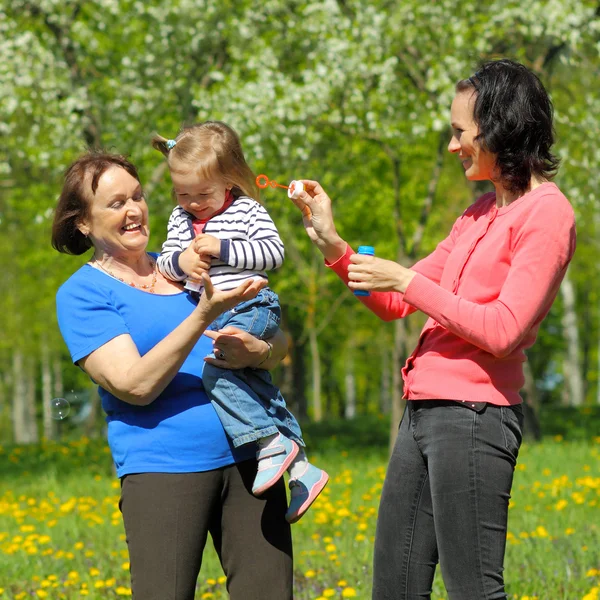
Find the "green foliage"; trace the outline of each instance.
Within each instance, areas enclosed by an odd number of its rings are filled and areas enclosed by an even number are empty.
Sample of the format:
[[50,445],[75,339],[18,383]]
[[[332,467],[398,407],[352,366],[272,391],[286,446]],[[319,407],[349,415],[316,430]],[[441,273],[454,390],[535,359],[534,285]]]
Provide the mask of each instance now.
[[[449,108],[456,81],[472,74],[480,60],[502,56],[515,57],[535,69],[552,92],[557,118],[557,147],[564,163],[557,182],[575,204],[579,219],[579,249],[571,269],[578,293],[582,355],[590,403],[597,394],[599,322],[596,249],[598,214],[595,199],[600,168],[598,112],[600,108],[598,86],[600,19],[596,0],[508,1],[468,4],[457,0],[392,2],[357,0],[202,0],[123,0],[13,0],[0,6],[0,194],[0,260],[4,268],[0,288],[4,309],[0,314],[0,388],[10,394],[11,352],[20,347],[36,362],[42,340],[63,360],[65,379],[81,380],[69,361],[57,330],[53,304],[56,289],[86,258],[59,257],[49,246],[50,225],[65,166],[89,145],[100,146],[127,154],[137,163],[149,193],[152,236],[149,250],[160,250],[172,204],[169,179],[156,170],[164,158],[148,145],[153,131],[172,137],[184,122],[215,118],[227,121],[240,132],[247,157],[254,169],[282,182],[301,177],[319,179],[332,196],[339,229],[352,246],[371,242],[380,256],[393,259],[412,250],[428,194],[440,139],[445,138]],[[281,191],[267,189],[262,198],[281,231],[288,250],[285,266],[271,278],[284,306],[286,328],[306,358],[306,383],[311,361],[325,360],[327,372],[323,387],[327,412],[341,414],[345,403],[344,380],[349,364],[354,364],[360,412],[378,412],[383,348],[391,348],[393,325],[380,323],[363,309],[324,266],[304,234],[298,213]],[[455,161],[447,155],[432,199],[432,211],[424,220],[423,240],[409,258],[414,261],[433,249],[474,196]],[[531,352],[534,375],[543,390],[550,380],[559,382],[544,398],[556,402],[560,398],[563,351],[559,304],[540,332],[540,342]],[[319,357],[310,354],[306,341],[311,333],[318,336]]]

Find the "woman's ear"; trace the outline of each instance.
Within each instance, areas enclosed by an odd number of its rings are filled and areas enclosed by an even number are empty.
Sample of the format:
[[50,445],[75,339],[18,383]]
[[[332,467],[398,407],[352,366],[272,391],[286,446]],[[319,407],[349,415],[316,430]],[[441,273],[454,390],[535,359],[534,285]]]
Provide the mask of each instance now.
[[89,228],[85,223],[81,223],[77,225],[77,228],[81,233],[84,237],[88,237],[88,236],[90,232]]

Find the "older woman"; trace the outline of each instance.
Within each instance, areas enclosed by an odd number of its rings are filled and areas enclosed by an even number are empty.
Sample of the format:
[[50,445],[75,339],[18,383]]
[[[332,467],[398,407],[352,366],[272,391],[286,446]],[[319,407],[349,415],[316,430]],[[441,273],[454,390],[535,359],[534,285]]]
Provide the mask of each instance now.
[[[206,292],[197,305],[176,283],[162,277],[156,268],[156,256],[148,253],[148,210],[136,169],[125,157],[89,152],[68,168],[53,224],[52,245],[62,253],[81,254],[91,247],[91,259],[65,282],[57,294],[58,322],[73,359],[99,386],[103,407],[107,415],[109,444],[121,484],[121,505],[130,557],[133,596],[145,600],[192,600],[207,536],[209,531],[225,572],[231,599],[279,600],[292,597],[292,553],[290,527],[285,520],[286,496],[282,479],[260,499],[250,493],[256,469],[255,458],[232,447],[202,386],[202,369],[206,356],[213,351],[213,342],[202,333],[220,313],[256,295],[263,284],[249,281],[229,292],[215,291],[207,275],[202,275]],[[275,336],[273,356],[267,343],[242,332],[229,331],[229,335],[213,334],[217,353],[232,368],[250,367],[271,368],[285,355],[284,335]]]
[[373,598],[380,600],[429,598],[438,560],[448,594],[452,600],[506,599],[503,574],[509,496],[520,443],[523,417],[519,392],[523,384],[524,350],[533,345],[540,324],[549,311],[575,249],[575,222],[570,203],[551,180],[559,163],[551,153],[553,138],[551,101],[538,78],[524,66],[508,60],[485,63],[474,76],[457,84],[451,112],[453,134],[447,149],[460,159],[468,180],[490,180],[496,191],[484,194],[457,219],[448,237],[428,256],[409,269],[389,260],[354,254],[336,232],[329,198],[317,182],[304,181],[307,192],[294,201],[303,212],[306,231],[325,257],[327,264],[354,290],[369,290],[372,294],[359,300],[384,320],[393,320],[421,309],[428,317],[417,345],[402,371],[407,402],[382,492],[375,545]]

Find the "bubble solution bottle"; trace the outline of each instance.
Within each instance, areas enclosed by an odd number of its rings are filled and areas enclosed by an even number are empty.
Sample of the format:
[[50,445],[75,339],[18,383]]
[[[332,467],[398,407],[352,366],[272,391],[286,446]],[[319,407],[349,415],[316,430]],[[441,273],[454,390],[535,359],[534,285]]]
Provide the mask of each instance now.
[[[358,246],[358,254],[368,255],[373,256],[375,255],[375,251],[374,247],[370,246]],[[355,296],[370,296],[370,292],[366,290],[354,290],[353,292]]]

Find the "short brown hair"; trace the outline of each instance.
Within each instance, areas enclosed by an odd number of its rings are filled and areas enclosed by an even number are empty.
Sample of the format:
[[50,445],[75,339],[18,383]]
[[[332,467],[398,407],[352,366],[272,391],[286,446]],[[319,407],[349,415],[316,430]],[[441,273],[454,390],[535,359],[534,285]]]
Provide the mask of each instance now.
[[520,63],[507,59],[484,62],[475,74],[467,79],[459,81],[455,88],[457,92],[475,92],[474,119],[480,129],[476,139],[484,149],[496,155],[496,165],[500,172],[500,179],[505,187],[512,192],[525,193],[533,176],[546,180],[552,180],[561,162],[550,150],[554,143],[553,106],[545,87],[535,73]]
[[90,151],[81,156],[68,167],[65,173],[64,183],[54,216],[51,242],[53,247],[60,252],[75,255],[81,255],[93,246],[91,242],[77,227],[89,216],[90,201],[91,196],[95,195],[100,177],[110,168],[114,166],[122,168],[139,182],[139,176],[136,168],[125,156],[99,151]]
[[237,197],[244,195],[259,201],[259,191],[254,174],[246,161],[238,134],[232,127],[221,121],[209,121],[182,128],[174,141],[156,134],[152,139],[152,146],[166,156],[170,171],[181,172],[195,171],[203,178],[220,177],[232,187],[233,196]]

